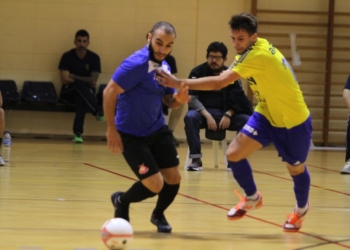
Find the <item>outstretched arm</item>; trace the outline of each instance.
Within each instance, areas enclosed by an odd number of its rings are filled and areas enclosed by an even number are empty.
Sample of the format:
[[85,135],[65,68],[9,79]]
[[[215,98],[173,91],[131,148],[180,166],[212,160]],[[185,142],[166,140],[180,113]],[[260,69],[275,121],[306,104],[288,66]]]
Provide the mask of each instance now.
[[161,85],[169,87],[178,88],[182,82],[190,88],[188,89],[197,90],[219,90],[240,78],[239,74],[229,69],[224,71],[218,76],[205,77],[194,79],[179,79],[172,75],[163,71],[157,67],[155,78],[158,82]]

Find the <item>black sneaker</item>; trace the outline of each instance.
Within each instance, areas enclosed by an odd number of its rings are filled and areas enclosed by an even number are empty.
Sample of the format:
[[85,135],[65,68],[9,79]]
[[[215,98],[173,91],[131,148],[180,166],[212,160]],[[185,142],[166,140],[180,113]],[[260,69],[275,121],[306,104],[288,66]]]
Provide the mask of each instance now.
[[128,221],[130,221],[129,216],[129,204],[120,202],[119,197],[123,192],[119,192],[116,192],[111,195],[111,200],[115,210],[114,215],[115,218],[122,218]]
[[174,146],[179,147],[180,144],[178,140],[174,137],[173,138],[173,142]]
[[194,158],[193,160],[192,158],[192,163],[186,167],[186,170],[189,171],[201,171],[203,170],[202,163],[200,158]]
[[172,228],[167,221],[164,215],[165,214],[158,215],[154,213],[152,213],[151,220],[150,220],[152,224],[153,224],[158,227],[157,228],[158,232],[165,233],[170,233],[172,229]]

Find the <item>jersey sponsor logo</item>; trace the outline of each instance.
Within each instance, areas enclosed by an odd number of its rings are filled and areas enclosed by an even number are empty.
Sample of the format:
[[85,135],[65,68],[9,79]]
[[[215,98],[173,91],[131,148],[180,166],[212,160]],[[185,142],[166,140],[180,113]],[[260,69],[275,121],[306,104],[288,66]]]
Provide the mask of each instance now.
[[149,67],[148,68],[148,73],[150,73],[150,72],[155,70],[155,69],[159,67],[159,64],[151,60],[149,60],[148,63]]
[[293,69],[289,63],[285,58],[282,58],[282,65],[284,68],[285,69],[289,69],[293,76],[295,81],[298,83],[298,80],[295,73]]
[[301,164],[301,162],[299,161],[296,162],[292,165],[296,166]]
[[163,71],[169,74],[171,74],[169,67],[167,65],[163,64],[161,66],[157,63],[151,60],[149,60],[148,63],[149,67],[148,68],[148,73],[149,73],[157,68],[161,68],[162,70]]
[[243,129],[247,131],[251,134],[255,136],[259,135],[258,134],[257,130],[256,130],[252,127],[246,124],[243,128]]
[[144,175],[142,174],[146,174],[149,170],[149,168],[148,167],[144,165],[144,164],[143,162],[140,166],[139,164],[139,174]]
[[269,42],[270,47],[269,48],[270,53],[274,55],[275,55],[276,51],[276,48],[270,43]]
[[257,85],[257,84],[254,78],[252,77],[248,77],[250,78],[247,78],[248,83],[251,85]]

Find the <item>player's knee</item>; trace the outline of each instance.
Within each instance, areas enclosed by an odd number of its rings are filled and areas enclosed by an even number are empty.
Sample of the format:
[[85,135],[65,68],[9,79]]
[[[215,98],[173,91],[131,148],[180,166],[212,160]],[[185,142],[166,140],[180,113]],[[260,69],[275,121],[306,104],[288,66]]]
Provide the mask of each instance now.
[[159,181],[156,181],[152,183],[150,183],[152,184],[148,186],[148,190],[149,188],[151,191],[155,193],[159,193],[162,189],[164,184],[163,180]]
[[164,181],[171,185],[179,184],[181,181],[181,176],[179,172],[178,174],[174,175],[171,176],[166,178],[165,180],[164,178]]
[[243,159],[244,159],[243,155],[242,155],[238,152],[234,150],[229,148],[226,152],[226,157],[228,161],[233,162],[237,162]]
[[5,115],[4,112],[4,111],[0,106],[0,119],[3,120]]
[[301,164],[297,166],[295,166],[287,164],[287,167],[289,172],[291,176],[296,176],[303,173],[305,170],[305,165],[303,164]]

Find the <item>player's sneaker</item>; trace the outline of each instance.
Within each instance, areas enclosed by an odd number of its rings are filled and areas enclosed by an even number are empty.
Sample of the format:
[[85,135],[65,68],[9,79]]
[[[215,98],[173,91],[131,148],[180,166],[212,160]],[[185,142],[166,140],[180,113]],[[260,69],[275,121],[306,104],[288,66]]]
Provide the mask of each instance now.
[[119,200],[119,196],[123,193],[121,192],[116,192],[111,195],[111,200],[115,210],[114,215],[115,218],[122,218],[128,221],[130,221],[129,214],[129,204],[127,203],[123,203]]
[[340,173],[343,174],[350,174],[350,161],[347,161],[344,166],[343,169],[341,169]]
[[76,143],[83,143],[83,137],[82,139],[81,135],[74,134],[73,142]]
[[286,232],[297,232],[301,228],[303,220],[305,219],[305,215],[306,215],[310,207],[309,203],[306,205],[308,206],[307,209],[303,215],[299,215],[296,210],[296,208],[293,213],[294,214],[287,215],[287,219],[283,226],[283,230]]
[[186,170],[189,171],[202,171],[203,169],[202,162],[200,158],[193,158],[192,161],[192,163],[186,167]]
[[257,209],[263,206],[263,201],[262,196],[259,191],[258,194],[258,198],[255,200],[248,200],[247,197],[244,197],[244,198],[239,194],[237,190],[234,190],[235,194],[240,198],[240,202],[228,212],[227,217],[230,220],[237,220],[243,218],[247,211],[255,209]]
[[4,166],[5,164],[4,159],[3,161],[1,154],[0,157],[0,166]]
[[150,220],[152,224],[153,224],[158,227],[157,228],[158,232],[166,233],[170,233],[172,229],[172,228],[167,221],[164,215],[165,214],[158,215],[154,213],[152,213],[151,220]]

